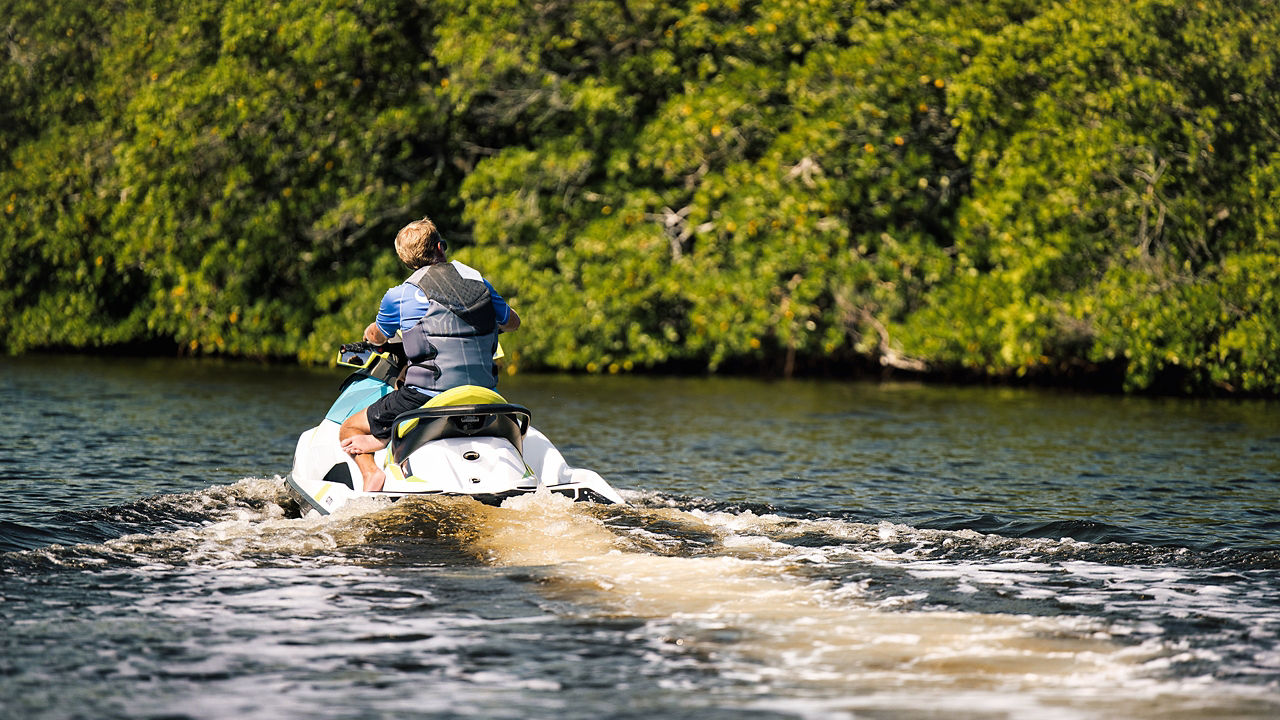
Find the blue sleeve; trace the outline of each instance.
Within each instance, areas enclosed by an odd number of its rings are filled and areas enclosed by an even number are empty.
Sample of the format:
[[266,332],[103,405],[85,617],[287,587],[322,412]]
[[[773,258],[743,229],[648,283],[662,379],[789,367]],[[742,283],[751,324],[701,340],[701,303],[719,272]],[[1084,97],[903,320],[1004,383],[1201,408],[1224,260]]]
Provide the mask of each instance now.
[[496,291],[486,278],[484,282],[490,293],[493,307],[494,308],[496,321],[499,325],[505,324],[510,318],[511,309],[505,299],[500,295]]
[[375,322],[379,330],[388,338],[392,338],[400,328],[401,317],[400,312],[400,285],[388,290],[383,296]]

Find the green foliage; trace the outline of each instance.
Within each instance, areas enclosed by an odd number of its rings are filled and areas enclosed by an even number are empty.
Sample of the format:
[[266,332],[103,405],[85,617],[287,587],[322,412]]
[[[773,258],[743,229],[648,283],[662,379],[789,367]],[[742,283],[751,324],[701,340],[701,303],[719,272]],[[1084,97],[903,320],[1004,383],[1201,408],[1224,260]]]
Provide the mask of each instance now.
[[9,350],[162,342],[190,352],[327,361],[334,343],[354,338],[372,317],[380,293],[403,278],[390,242],[402,224],[428,213],[442,225],[456,257],[481,268],[527,320],[519,333],[505,339],[509,368],[624,372],[644,369],[872,365],[1004,377],[1115,369],[1129,388],[1279,394],[1280,123],[1277,110],[1280,9],[1267,2],[1192,3],[1156,0],[838,2],[834,0],[489,2],[394,0],[128,2],[62,7],[12,0],[6,23],[10,62],[0,69],[0,205],[0,335]]
[[[1265,390],[1258,380],[1276,374],[1219,348],[1218,342],[1240,335],[1241,307],[1257,311],[1246,333],[1265,347],[1280,329],[1275,304],[1259,303],[1255,285],[1237,281],[1237,254],[1266,245],[1269,184],[1257,155],[1276,147],[1275,114],[1257,105],[1275,90],[1275,51],[1260,41],[1277,28],[1276,10],[1250,3],[1213,9],[1155,0],[1116,7],[1116,13],[1088,12],[1105,3],[1067,2],[992,35],[954,83],[947,103],[961,130],[955,150],[973,172],[972,191],[963,201],[953,238],[957,281],[930,295],[928,307],[906,320],[903,341],[940,365],[957,364],[985,374],[1020,374],[1073,363],[1123,360],[1126,388],[1142,389],[1164,380],[1194,391],[1210,388]],[[1257,351],[1251,361],[1266,362]]]

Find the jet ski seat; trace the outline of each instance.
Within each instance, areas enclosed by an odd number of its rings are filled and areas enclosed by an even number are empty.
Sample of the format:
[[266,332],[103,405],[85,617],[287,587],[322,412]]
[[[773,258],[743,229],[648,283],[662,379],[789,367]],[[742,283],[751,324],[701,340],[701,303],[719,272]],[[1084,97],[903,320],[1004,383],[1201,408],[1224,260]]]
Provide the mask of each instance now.
[[392,458],[403,458],[426,443],[439,439],[463,437],[496,437],[508,440],[523,455],[523,439],[529,427],[530,411],[522,406],[509,403],[493,390],[476,386],[463,386],[448,390],[434,397],[421,408],[400,415],[395,422],[391,444]]

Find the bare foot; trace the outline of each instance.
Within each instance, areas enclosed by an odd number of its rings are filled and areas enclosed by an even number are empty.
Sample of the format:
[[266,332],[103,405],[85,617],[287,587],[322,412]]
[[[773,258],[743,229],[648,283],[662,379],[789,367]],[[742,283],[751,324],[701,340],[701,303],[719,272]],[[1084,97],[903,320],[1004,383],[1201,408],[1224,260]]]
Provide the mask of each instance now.
[[351,455],[356,455],[368,453],[372,453],[385,447],[386,443],[378,440],[373,436],[368,434],[352,435],[351,437],[341,440],[341,447],[343,451]]
[[374,468],[373,472],[364,475],[364,481],[363,490],[366,492],[372,492],[381,491],[383,487],[385,479],[385,474],[380,468]]

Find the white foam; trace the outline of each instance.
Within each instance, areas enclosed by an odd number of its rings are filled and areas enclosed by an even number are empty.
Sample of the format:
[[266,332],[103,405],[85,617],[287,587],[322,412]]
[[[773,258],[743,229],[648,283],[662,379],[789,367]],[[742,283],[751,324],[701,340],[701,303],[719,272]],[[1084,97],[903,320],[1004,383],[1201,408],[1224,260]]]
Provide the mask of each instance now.
[[[1099,568],[1020,559],[991,563],[918,560],[913,552],[860,549],[855,546],[795,547],[783,539],[816,533],[923,543],[916,530],[891,524],[858,527],[838,520],[801,521],[766,515],[645,508],[638,512],[675,528],[720,538],[717,553],[691,557],[652,554],[627,539],[635,537],[670,548],[673,542],[644,531],[613,531],[586,508],[552,496],[533,495],[511,500],[500,509],[477,509],[475,544],[491,562],[502,565],[536,565],[569,588],[591,588],[594,594],[576,599],[599,606],[601,612],[650,619],[655,639],[677,637],[680,648],[699,644],[716,657],[719,674],[745,684],[769,683],[774,677],[828,698],[814,704],[816,716],[828,717],[886,708],[921,707],[921,696],[949,707],[969,713],[982,706],[1001,713],[1033,712],[1038,717],[1094,717],[1094,706],[1133,709],[1132,690],[1143,683],[1151,660],[1165,652],[1156,644],[1114,644],[1111,626],[1089,615],[1041,617],[928,609],[929,593],[921,590],[868,599],[865,579],[845,585],[796,573],[799,567],[857,560],[899,567],[922,579],[954,579],[960,592],[979,593],[982,587],[1002,586],[1035,601],[1057,595],[1045,582],[1057,583],[1078,569],[1081,577],[1103,575]],[[1072,594],[1068,600],[1078,606],[1101,606],[1110,600],[1106,592]],[[982,539],[966,532],[961,540]]]
[[[155,558],[158,567],[179,559],[237,572],[261,554],[333,556],[334,572],[350,572],[343,584],[359,583],[358,567],[339,568],[341,548],[362,545],[384,523],[407,522],[427,511],[467,551],[495,566],[537,568],[538,590],[570,600],[584,612],[646,620],[637,640],[651,644],[653,661],[680,662],[670,649],[698,649],[722,677],[745,686],[785,683],[789,689],[786,708],[801,717],[845,717],[928,708],[929,712],[1047,717],[1141,717],[1205,707],[1196,695],[1210,692],[1227,709],[1241,696],[1276,699],[1276,685],[1246,690],[1210,679],[1164,679],[1182,666],[1226,662],[1231,645],[1212,649],[1178,646],[1151,618],[1161,615],[1231,619],[1254,636],[1251,667],[1232,671],[1262,675],[1280,668],[1280,651],[1256,650],[1276,637],[1280,614],[1261,588],[1244,581],[1215,586],[1206,571],[1108,564],[1072,559],[1054,560],[1055,554],[1088,547],[1075,541],[1017,540],[967,531],[929,531],[892,523],[857,523],[831,518],[805,520],[769,514],[686,511],[643,495],[644,508],[603,509],[544,492],[513,498],[497,509],[461,499],[355,504],[328,518],[286,520],[274,502],[243,503],[236,499],[270,500],[280,494],[277,480],[249,480],[182,500],[208,508],[213,521],[202,527],[108,541],[104,549]],[[314,588],[291,586],[275,595],[266,590],[218,600],[244,609],[315,605]],[[1044,616],[980,611],[984,596],[1052,606]],[[945,595],[964,598],[970,610],[956,610]],[[620,512],[627,516],[621,528],[606,523]],[[498,682],[502,677],[476,676],[476,683]]]

